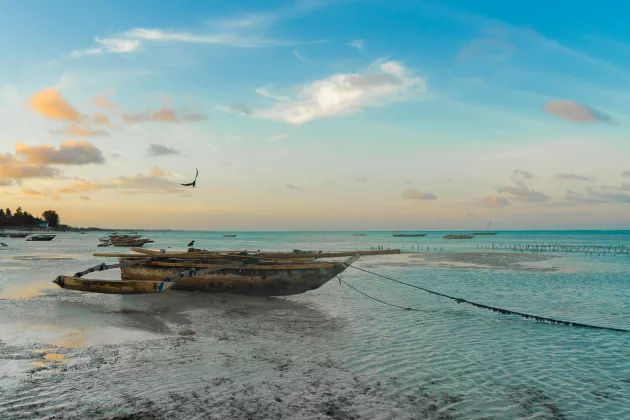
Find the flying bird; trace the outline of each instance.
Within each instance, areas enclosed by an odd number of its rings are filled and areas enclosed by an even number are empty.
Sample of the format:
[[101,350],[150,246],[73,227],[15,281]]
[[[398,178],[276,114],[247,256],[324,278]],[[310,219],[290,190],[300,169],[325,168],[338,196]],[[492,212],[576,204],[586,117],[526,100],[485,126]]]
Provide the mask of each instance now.
[[189,242],[187,246],[190,247],[192,247],[194,244],[195,240],[191,240],[193,241]]
[[196,185],[196,181],[198,176],[198,169],[196,169],[196,175],[194,181],[190,183],[180,184],[183,186],[187,186],[185,187],[192,186],[194,189]]

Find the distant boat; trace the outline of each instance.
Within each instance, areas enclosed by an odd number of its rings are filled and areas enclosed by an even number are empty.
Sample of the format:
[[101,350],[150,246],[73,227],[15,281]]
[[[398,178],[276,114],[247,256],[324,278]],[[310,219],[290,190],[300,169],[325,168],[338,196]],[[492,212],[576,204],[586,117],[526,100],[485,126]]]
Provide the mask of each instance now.
[[397,237],[423,237],[427,235],[426,233],[408,233],[394,232],[393,231],[392,236]]
[[238,235],[234,234],[227,234],[223,235],[223,237],[235,237]]
[[56,235],[47,234],[44,234],[40,235],[34,235],[27,239],[27,241],[50,241],[54,239]]
[[353,234],[353,236],[364,236],[367,234],[363,233],[357,233]]
[[475,232],[470,233],[475,236],[485,236],[496,235],[497,233],[498,232],[489,231],[490,225],[491,225],[491,221],[490,221],[485,231]]
[[24,238],[28,236],[30,234],[26,233],[11,233],[7,235],[9,236],[7,237],[12,238]]
[[443,239],[471,239],[475,236],[471,234],[449,234],[444,236],[443,235]]

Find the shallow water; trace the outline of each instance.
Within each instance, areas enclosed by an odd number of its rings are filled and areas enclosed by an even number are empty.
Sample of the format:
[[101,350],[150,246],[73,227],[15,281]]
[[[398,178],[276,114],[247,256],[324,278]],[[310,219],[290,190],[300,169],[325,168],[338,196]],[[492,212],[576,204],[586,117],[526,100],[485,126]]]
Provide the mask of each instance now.
[[[630,418],[630,333],[542,324],[458,304],[348,268],[340,277],[365,293],[394,304],[413,307],[418,311],[403,311],[374,302],[335,281],[300,296],[266,299],[169,291],[158,295],[122,296],[87,294],[59,289],[51,282],[57,274],[71,274],[106,260],[90,256],[92,252],[123,252],[125,248],[96,248],[100,234],[60,234],[51,242],[39,243],[7,238],[11,249],[0,252],[0,418],[105,418],[141,412],[152,418],[355,418],[560,419]],[[375,246],[421,250],[419,254],[363,257],[357,266],[440,292],[507,309],[566,320],[630,329],[630,257],[621,255],[547,254],[511,254],[499,245],[544,243],[630,245],[630,232],[501,232],[495,237],[480,237],[465,241],[446,241],[436,232],[421,238],[393,238],[390,233],[371,232],[356,238],[349,232],[238,233],[237,238],[222,238],[223,233],[183,232],[150,232],[154,248],[181,249],[194,238],[196,247],[207,249],[324,250],[370,249]],[[115,270],[90,277],[117,278]],[[477,249],[495,243],[495,252]]]

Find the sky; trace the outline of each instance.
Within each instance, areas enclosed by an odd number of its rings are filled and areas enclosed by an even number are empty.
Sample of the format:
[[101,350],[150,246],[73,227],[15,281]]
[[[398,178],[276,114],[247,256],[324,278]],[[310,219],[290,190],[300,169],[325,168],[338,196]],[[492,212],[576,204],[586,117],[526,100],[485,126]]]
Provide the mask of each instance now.
[[[0,0],[0,179],[0,207],[23,208],[35,214],[51,208],[59,212],[63,222],[76,226],[216,230],[481,230],[491,221],[494,229],[575,229],[630,228],[630,143],[628,139],[630,92],[630,28],[625,20],[630,6],[615,0],[586,1],[498,0],[407,1],[341,0],[240,1],[164,0],[62,0],[50,2]],[[200,170],[195,189],[180,186],[194,179],[196,169]]]

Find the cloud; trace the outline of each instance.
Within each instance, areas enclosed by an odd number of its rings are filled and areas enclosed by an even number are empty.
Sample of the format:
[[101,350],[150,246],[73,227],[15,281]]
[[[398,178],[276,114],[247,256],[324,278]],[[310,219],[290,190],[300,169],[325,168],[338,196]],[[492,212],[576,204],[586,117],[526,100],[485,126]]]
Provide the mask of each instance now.
[[402,195],[403,200],[404,199],[425,200],[433,200],[437,199],[436,195],[432,193],[426,193],[420,192],[414,189],[407,189]]
[[168,172],[161,168],[156,166],[152,169],[151,174],[152,176],[161,177],[168,175]]
[[577,204],[597,204],[605,202],[589,194],[581,194],[571,190],[567,190],[565,197],[565,202]]
[[112,179],[109,183],[99,185],[99,189],[109,189],[122,191],[128,194],[141,194],[146,193],[155,194],[184,193],[181,186],[177,183],[167,179],[163,176],[140,174],[133,176],[123,176]]
[[156,144],[151,144],[148,149],[147,156],[153,156],[153,157],[169,155],[180,155],[180,152],[173,148],[162,145]]
[[276,142],[284,139],[288,138],[288,135],[286,134],[279,134],[271,136],[270,136],[264,139],[263,141],[270,143]]
[[69,103],[63,98],[58,90],[50,88],[47,88],[31,96],[29,100],[29,104],[32,109],[51,119],[57,120],[79,122],[81,119],[81,114]]
[[298,191],[304,191],[304,189],[298,186],[296,186],[291,184],[287,184],[284,186],[288,189]]
[[108,116],[104,114],[100,113],[95,113],[93,116],[94,124],[107,126],[111,126],[111,122]]
[[253,111],[249,106],[241,102],[237,102],[227,106],[217,106],[216,109],[226,113],[235,115],[246,116],[252,115]]
[[136,40],[123,39],[119,38],[95,38],[96,42],[101,45],[101,46],[105,52],[121,54],[119,53],[130,53],[135,52],[139,50],[141,45],[140,41]]
[[629,178],[630,178],[630,171],[623,171],[622,173],[622,177]]
[[611,122],[613,121],[611,117],[597,110],[586,105],[583,105],[570,100],[555,100],[547,103],[543,107],[546,112],[554,116],[570,121],[580,123]]
[[562,180],[566,180],[587,181],[592,181],[596,179],[594,176],[590,176],[577,174],[567,173],[559,173],[554,175],[554,178]]
[[52,130],[51,133],[57,135],[63,135],[85,137],[94,136],[109,135],[108,131],[100,130],[96,130],[80,125],[72,124],[61,130]]
[[17,144],[15,148],[17,154],[24,156],[29,164],[40,165],[47,165],[51,164],[70,165],[103,164],[105,160],[101,151],[90,143],[82,141],[66,141],[61,144],[58,149],[51,145],[31,146],[24,144]]
[[482,205],[483,205],[490,208],[501,208],[509,205],[510,204],[509,200],[503,197],[497,196],[487,196],[481,200]]
[[34,196],[40,196],[45,195],[41,191],[33,189],[22,189],[22,193],[25,195]]
[[79,58],[83,56],[87,56],[96,55],[102,54],[105,51],[101,48],[96,47],[94,48],[90,48],[82,50],[75,50],[71,52],[70,56],[74,58]]
[[72,194],[83,193],[91,191],[98,189],[98,186],[87,180],[76,179],[72,181],[71,186],[59,188],[55,190],[55,194]]
[[59,170],[45,165],[28,163],[17,159],[13,155],[0,153],[0,185],[5,186],[10,185],[12,180],[17,182],[18,184],[22,182],[22,180],[37,178],[54,178],[59,176],[60,174]]
[[522,184],[512,186],[504,186],[497,188],[497,192],[507,194],[511,196],[510,198],[515,201],[532,202],[544,202],[550,199],[549,196],[539,191],[534,190]]
[[115,159],[120,158],[123,156],[120,153],[116,152],[112,154],[112,158]]
[[183,113],[182,115],[178,115],[178,111],[172,108],[163,107],[153,112],[130,113],[126,113],[122,115],[123,120],[125,123],[132,124],[146,122],[154,122],[177,123],[181,121],[193,122],[202,120],[208,118],[204,115],[195,113]]
[[105,94],[96,97],[92,99],[92,102],[97,106],[106,109],[111,110],[116,108],[116,105],[115,105],[109,101]]
[[346,115],[359,111],[362,107],[382,105],[395,100],[400,100],[405,93],[412,90],[425,91],[425,85],[422,79],[412,74],[400,63],[392,61],[374,63],[368,71],[362,73],[346,74],[336,74],[327,79],[314,81],[298,89],[298,99],[286,101],[277,101],[276,105],[270,108],[241,113],[259,118],[282,121],[294,125],[300,125],[318,119]]
[[291,102],[291,99],[287,97],[283,96],[278,96],[271,93],[266,89],[264,88],[259,88],[254,91],[264,97],[276,100],[280,102]]
[[532,173],[519,169],[515,169],[512,175],[512,180],[515,184],[519,185],[523,184],[526,180],[530,180],[535,178],[535,177]]
[[348,46],[355,48],[360,52],[364,52],[365,48],[365,44],[364,40],[358,39],[356,40],[354,40],[346,44]]
[[369,182],[369,178],[365,176],[363,176],[355,178],[355,181],[363,183],[365,183]]
[[260,48],[265,47],[295,45],[295,42],[277,40],[266,38],[256,34],[239,33],[238,31],[229,31],[213,33],[201,33],[181,32],[167,31],[159,29],[134,28],[127,31],[123,34],[124,38],[135,40],[139,43],[139,40],[153,42],[189,43],[196,44],[223,45],[240,48]]
[[293,54],[298,60],[306,62],[306,61],[310,61],[302,55],[296,50],[293,50],[292,52]]

